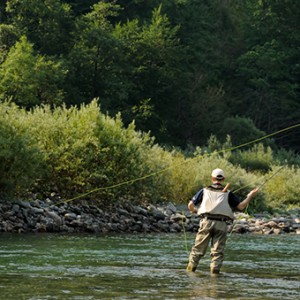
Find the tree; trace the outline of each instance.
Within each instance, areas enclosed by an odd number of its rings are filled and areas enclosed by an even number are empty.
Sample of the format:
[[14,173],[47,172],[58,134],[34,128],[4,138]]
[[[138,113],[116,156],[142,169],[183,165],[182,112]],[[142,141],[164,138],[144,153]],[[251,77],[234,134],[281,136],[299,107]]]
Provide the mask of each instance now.
[[0,24],[0,64],[4,61],[9,51],[10,47],[11,47],[15,44],[18,39],[14,26],[13,26],[9,24]]
[[75,15],[78,16],[85,14],[91,11],[92,10],[92,6],[98,2],[100,1],[98,0],[63,0],[63,2],[67,3],[72,7],[72,11],[73,9]]
[[[247,5],[252,8],[251,12],[251,16],[244,25],[244,33],[246,37],[247,44],[247,48],[243,54],[238,57],[236,86],[239,90],[239,96],[244,95],[241,108],[243,109],[244,115],[252,119],[257,127],[267,132],[271,132],[296,124],[300,118],[299,83],[300,67],[300,57],[299,53],[300,35],[298,34],[300,13],[300,2],[291,0],[283,1],[265,1],[258,1],[254,4],[248,1]],[[294,149],[299,149],[298,141],[299,129],[285,137],[281,136],[276,140],[283,146],[288,144],[293,145]]]
[[26,37],[21,37],[21,40],[13,47],[10,50],[5,61],[0,66],[0,99],[5,100],[9,99],[19,105],[28,108],[45,103],[53,105],[61,104],[64,94],[62,88],[63,83],[66,72],[59,62],[52,61],[40,55],[36,55],[33,49],[33,45],[27,41]]
[[124,0],[118,0],[118,2],[122,8],[124,8],[121,12],[120,16],[120,20],[125,23],[128,20],[135,20],[133,19],[143,22],[147,22],[151,21],[151,14],[155,8],[160,7],[158,6],[163,5],[163,7],[166,7],[166,3],[167,4],[174,1],[164,0],[134,0],[130,1]]
[[71,34],[74,24],[73,18],[70,6],[58,0],[7,0],[7,5],[6,9],[10,23],[15,26],[20,36],[23,35],[27,36],[29,41],[34,44],[35,48],[43,54],[56,55],[67,53],[71,45]]
[[68,75],[68,84],[71,88],[68,92],[69,96],[69,103],[74,104],[74,99],[77,103],[84,102],[88,102],[97,97],[101,99],[101,102],[117,101],[127,96],[127,86],[128,82],[122,73],[122,50],[119,41],[112,35],[113,27],[107,19],[111,16],[116,16],[119,6],[112,3],[99,2],[93,6],[92,11],[79,18],[76,23],[76,31],[74,34],[74,45],[68,56],[69,67],[70,71]]
[[176,99],[175,94],[178,93],[179,82],[182,76],[178,67],[182,54],[176,33],[178,29],[177,27],[172,28],[166,15],[161,13],[161,7],[154,10],[150,22],[140,23],[137,19],[114,25],[109,21],[117,17],[120,9],[117,4],[101,2],[93,6],[93,10],[78,20],[74,46],[69,57],[71,71],[68,78],[71,87],[77,86],[79,90],[75,93],[85,101],[89,101],[93,98],[98,97],[101,103],[101,108],[113,115],[120,112],[126,126],[135,118],[137,128],[146,131],[150,130],[160,141],[170,137],[170,132],[177,126],[176,121],[172,125]]
[[[27,107],[42,103],[59,103],[64,100],[67,105],[87,103],[94,98],[100,98],[101,109],[112,115],[121,112],[125,126],[135,118],[137,129],[151,132],[160,143],[185,147],[189,145],[204,145],[211,134],[218,134],[226,119],[235,116],[253,120],[255,128],[268,133],[284,128],[299,122],[300,117],[299,76],[299,21],[300,2],[293,0],[246,0],[242,1],[214,0],[207,1],[191,0],[135,0],[131,1],[63,0],[7,0],[0,3],[0,49],[0,90],[2,99],[10,98]],[[298,140],[299,130],[293,130],[282,136],[275,136],[280,145],[299,149]],[[20,49],[20,36],[25,36],[32,50],[23,44],[24,54]]]
[[171,22],[180,25],[178,35],[181,42],[185,47],[184,62],[180,67],[186,74],[181,96],[182,98],[180,108],[178,111],[181,121],[180,123],[181,131],[179,131],[183,145],[190,143],[196,145],[204,144],[210,136],[212,132],[218,132],[224,120],[224,116],[228,114],[229,110],[225,103],[226,95],[226,89],[225,80],[231,62],[232,52],[235,42],[235,25],[232,19],[231,6],[231,2],[215,0],[209,1],[199,1],[193,0],[179,1],[174,2],[165,9],[169,12]]
[[171,142],[171,132],[177,129],[177,115],[178,99],[180,99],[180,84],[185,72],[181,72],[179,67],[184,56],[182,55],[184,50],[181,46],[177,36],[178,26],[172,27],[166,14],[162,14],[162,7],[160,6],[152,11],[151,21],[142,23],[137,19],[116,26],[115,34],[122,42],[125,48],[126,60],[129,64],[127,71],[127,75],[133,84],[133,88],[129,92],[127,107],[130,109],[125,110],[125,122],[133,118],[136,119],[137,129],[150,130],[155,137],[160,141]]
[[219,134],[218,132],[218,137],[223,138],[224,141],[226,137],[226,135],[230,135],[232,144],[236,146],[253,141],[262,137],[265,136],[265,132],[263,132],[257,128],[255,127],[254,122],[250,119],[249,119],[242,117],[229,117],[224,120],[223,126],[220,129]]

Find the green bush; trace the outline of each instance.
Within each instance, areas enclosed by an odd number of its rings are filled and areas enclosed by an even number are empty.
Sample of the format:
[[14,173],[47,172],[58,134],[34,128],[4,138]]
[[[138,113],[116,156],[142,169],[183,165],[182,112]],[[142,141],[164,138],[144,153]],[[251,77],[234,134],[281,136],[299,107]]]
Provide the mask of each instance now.
[[224,169],[226,176],[225,183],[231,182],[230,190],[243,200],[250,190],[264,183],[262,190],[249,205],[249,211],[260,211],[272,208],[291,207],[299,206],[298,194],[299,180],[299,168],[287,165],[273,178],[266,181],[279,167],[275,165],[277,162],[271,149],[259,144],[245,151],[231,151],[229,138],[223,146],[213,137],[206,148],[194,148],[194,154],[190,151],[188,157],[179,150],[168,151],[156,144],[149,134],[136,131],[134,123],[125,128],[119,114],[114,119],[101,113],[98,102],[94,101],[87,105],[82,105],[80,109],[75,107],[68,108],[62,107],[52,109],[48,106],[35,108],[31,112],[6,103],[0,105],[0,156],[2,163],[0,169],[1,178],[0,182],[2,193],[24,195],[29,191],[41,194],[45,196],[54,191],[60,193],[64,200],[95,200],[99,203],[107,205],[124,199],[139,202],[147,201],[151,202],[168,201],[186,204],[200,187],[211,184],[211,172],[215,167]]
[[228,134],[229,136],[230,134],[233,145],[237,146],[260,138],[264,136],[266,134],[265,133],[257,128],[252,120],[248,118],[241,117],[235,116],[237,117],[229,117],[225,119],[223,124],[219,132],[219,137],[223,137],[224,139]]
[[74,107],[68,109],[64,107],[57,108],[52,111],[49,106],[37,108],[27,114],[27,118],[25,123],[31,135],[37,142],[41,151],[44,155],[44,161],[47,166],[47,172],[40,181],[40,189],[46,193],[53,191],[59,192],[65,197],[72,197],[81,193],[86,192],[90,187],[87,180],[90,175],[89,169],[85,169],[85,161],[89,159],[88,155],[96,155],[97,151],[92,154],[92,150],[97,144],[97,140],[94,135],[99,111],[97,107],[82,107],[82,109],[78,109]]
[[252,172],[257,171],[264,173],[268,172],[270,169],[274,159],[273,156],[273,150],[269,147],[264,147],[262,143],[254,145],[250,150],[239,150],[233,151],[230,157],[229,156],[229,161],[235,165],[238,165],[247,170]]
[[[299,207],[300,203],[299,191],[300,181],[300,169],[295,167],[284,167],[268,181],[265,185],[263,189],[266,202],[270,207],[285,210]],[[274,166],[272,172],[270,172],[270,176],[278,171],[279,167]]]
[[295,153],[295,152],[281,148],[277,150],[274,156],[276,161],[281,165],[295,166],[300,167],[300,156]]
[[9,117],[9,111],[15,111],[15,107],[7,105],[1,106],[0,111],[0,162],[1,160],[0,169],[0,180],[1,198],[13,197],[22,195],[23,197],[26,192],[33,184],[42,172],[43,169],[41,165],[42,161],[42,156],[31,137],[27,133],[12,125]]
[[28,112],[20,110],[18,118],[34,140],[43,154],[43,161],[47,167],[45,174],[39,181],[39,190],[46,194],[52,191],[58,192],[67,199],[90,193],[90,195],[79,199],[93,198],[99,201],[114,200],[122,198],[137,199],[160,197],[160,190],[157,186],[158,179],[154,176],[147,175],[160,171],[165,165],[158,157],[156,152],[166,153],[157,146],[153,145],[153,141],[148,134],[137,132],[133,123],[125,129],[119,115],[114,119],[101,113],[98,103],[94,101],[88,105],[83,105],[80,109],[61,107],[51,110],[49,106],[40,107]]

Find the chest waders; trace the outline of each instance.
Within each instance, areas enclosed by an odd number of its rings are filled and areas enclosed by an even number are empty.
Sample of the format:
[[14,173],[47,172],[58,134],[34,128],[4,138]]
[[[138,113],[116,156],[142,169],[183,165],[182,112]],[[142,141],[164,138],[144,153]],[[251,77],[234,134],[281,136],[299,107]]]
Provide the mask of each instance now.
[[205,188],[203,191],[203,197],[202,202],[198,210],[198,214],[202,217],[200,221],[199,228],[196,238],[189,257],[189,263],[187,267],[187,271],[195,271],[201,258],[205,255],[210,241],[211,243],[211,247],[210,251],[211,259],[210,267],[211,273],[217,274],[219,273],[223,262],[224,250],[226,242],[227,230],[227,221],[233,218],[233,212],[228,202],[228,197],[229,193],[221,190],[213,190],[209,188]]

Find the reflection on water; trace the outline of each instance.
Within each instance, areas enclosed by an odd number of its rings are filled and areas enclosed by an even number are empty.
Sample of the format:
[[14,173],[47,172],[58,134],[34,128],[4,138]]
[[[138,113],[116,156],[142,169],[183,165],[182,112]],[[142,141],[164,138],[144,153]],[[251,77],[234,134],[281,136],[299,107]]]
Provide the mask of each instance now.
[[[221,275],[213,277],[209,272],[209,254],[202,260],[196,273],[185,273],[188,258],[183,234],[140,234],[107,236],[87,235],[65,235],[45,234],[11,235],[1,234],[0,239],[0,300],[17,299],[74,299],[78,300],[97,299],[257,299],[299,299],[300,236],[292,235],[270,236],[257,236],[251,235],[231,236],[227,244],[225,260]],[[187,244],[192,246],[195,235],[189,234]]]

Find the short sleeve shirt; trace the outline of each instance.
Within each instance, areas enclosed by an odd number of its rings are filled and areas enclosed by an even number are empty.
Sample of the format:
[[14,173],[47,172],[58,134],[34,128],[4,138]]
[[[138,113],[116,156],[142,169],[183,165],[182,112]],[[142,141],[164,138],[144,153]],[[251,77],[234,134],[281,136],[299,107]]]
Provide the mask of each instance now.
[[[229,204],[232,209],[234,209],[238,206],[241,201],[233,192],[229,191],[228,200]],[[202,188],[194,195],[191,201],[192,201],[195,206],[197,206],[201,204],[202,203],[203,195],[203,188]],[[215,183],[208,187],[209,189],[214,190],[223,190],[224,187],[220,184],[219,183]]]

